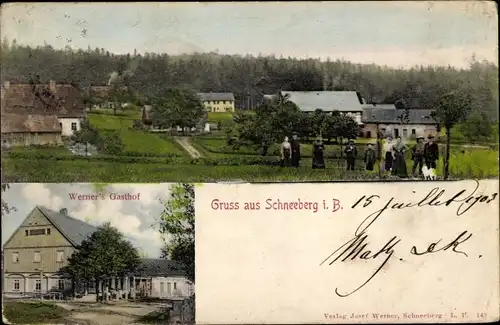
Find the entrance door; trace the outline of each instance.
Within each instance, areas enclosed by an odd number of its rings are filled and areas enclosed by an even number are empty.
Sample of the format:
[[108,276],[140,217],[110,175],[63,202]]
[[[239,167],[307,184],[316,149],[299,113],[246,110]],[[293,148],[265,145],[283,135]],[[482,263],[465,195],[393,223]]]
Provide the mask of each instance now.
[[166,283],[162,282],[160,284],[160,296],[161,298],[165,297],[165,284]]
[[399,136],[399,129],[395,128],[394,131],[394,136],[397,137]]

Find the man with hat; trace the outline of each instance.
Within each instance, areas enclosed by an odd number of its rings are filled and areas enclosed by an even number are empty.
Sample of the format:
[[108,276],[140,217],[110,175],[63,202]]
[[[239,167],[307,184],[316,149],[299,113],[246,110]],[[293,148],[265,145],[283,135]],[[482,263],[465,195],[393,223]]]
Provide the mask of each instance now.
[[422,168],[424,164],[424,148],[425,146],[424,141],[424,137],[422,136],[418,136],[416,140],[417,140],[417,142],[412,148],[412,159],[413,163],[412,170],[412,175],[415,177],[421,174],[422,172]]
[[347,166],[347,170],[354,170],[355,161],[357,154],[357,150],[353,140],[349,140],[344,152],[346,155]]
[[291,166],[295,167],[299,167],[299,163],[301,159],[300,150],[300,145],[297,134],[293,134],[292,139],[290,143],[291,149]]
[[428,141],[424,146],[424,155],[423,153],[425,163],[428,169],[435,169],[436,167],[436,162],[439,158],[439,150],[438,146],[434,141],[434,136],[430,134],[428,137]]

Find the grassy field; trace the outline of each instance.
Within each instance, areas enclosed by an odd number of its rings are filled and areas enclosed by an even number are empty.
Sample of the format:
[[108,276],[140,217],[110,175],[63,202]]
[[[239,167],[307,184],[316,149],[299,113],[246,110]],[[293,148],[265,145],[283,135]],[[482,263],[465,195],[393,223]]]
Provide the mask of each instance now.
[[111,130],[118,130],[125,146],[125,151],[129,152],[142,153],[169,154],[175,154],[181,156],[185,155],[185,152],[171,139],[160,134],[154,134],[144,131],[131,129],[134,119],[127,116],[114,116],[102,114],[88,114],[90,123],[101,131],[104,132]]
[[69,312],[60,307],[50,303],[35,302],[33,303],[24,302],[4,301],[3,304],[3,312],[8,321],[14,324],[57,324],[66,323],[65,318],[69,313]]
[[[311,170],[311,159],[302,159],[300,168],[281,168],[277,166],[255,165],[248,164],[231,165],[231,157],[241,157],[233,155],[225,155],[221,154],[212,161],[182,159],[174,163],[159,159],[151,159],[147,162],[132,163],[128,162],[105,161],[86,159],[65,160],[4,158],[3,163],[5,182],[159,182],[207,182],[237,180],[245,181],[313,181],[358,180],[378,179],[378,171],[368,172],[363,170],[363,165],[361,161],[356,162],[356,171],[346,172],[344,161],[337,159],[327,159],[327,170]],[[498,178],[498,151],[485,149],[467,149],[463,154],[461,150],[454,150],[451,156],[450,171],[452,179],[489,178]],[[438,164],[437,173],[442,176],[443,164],[442,159]],[[228,162],[221,161],[214,165],[222,156],[229,157]],[[408,170],[411,171],[411,161],[407,160]]]
[[[311,181],[362,180],[378,179],[378,170],[368,172],[364,170],[362,159],[366,142],[357,140],[359,153],[355,171],[349,172],[345,170],[345,161],[340,159],[341,149],[340,145],[327,145],[325,155],[327,168],[323,170],[311,170],[312,144],[302,143],[301,148],[302,155],[301,166],[297,169],[278,167],[279,148],[277,144],[271,147],[266,157],[262,157],[254,148],[242,148],[235,150],[227,144],[223,135],[200,136],[191,139],[192,144],[203,156],[199,159],[190,159],[185,152],[171,137],[130,129],[133,119],[129,116],[113,116],[102,114],[89,114],[90,122],[103,132],[118,130],[125,144],[126,156],[121,157],[95,156],[89,158],[72,156],[63,148],[14,148],[12,155],[2,153],[2,166],[6,182],[184,182],[243,181]],[[451,179],[490,178],[498,178],[498,146],[492,149],[484,148],[474,148],[457,145],[452,147],[450,165]],[[437,173],[440,177],[443,172],[443,163],[444,149],[441,145],[441,159],[438,163]],[[226,119],[230,113],[212,113],[212,118]],[[408,155],[407,166],[410,173],[412,163]]]
[[208,122],[212,123],[223,122],[231,122],[233,118],[233,113],[229,112],[208,112]]

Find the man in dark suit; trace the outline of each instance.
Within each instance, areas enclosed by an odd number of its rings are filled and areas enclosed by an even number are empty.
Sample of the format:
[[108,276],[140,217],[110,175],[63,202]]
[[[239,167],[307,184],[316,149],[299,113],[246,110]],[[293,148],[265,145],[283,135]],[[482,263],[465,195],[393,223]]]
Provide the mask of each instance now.
[[424,146],[424,159],[427,169],[436,169],[436,162],[439,158],[439,150],[438,145],[434,142],[434,138],[433,134],[428,136],[428,141]]
[[290,142],[291,148],[291,165],[294,167],[299,167],[299,163],[301,158],[300,155],[300,145],[297,134],[293,134],[292,141]]

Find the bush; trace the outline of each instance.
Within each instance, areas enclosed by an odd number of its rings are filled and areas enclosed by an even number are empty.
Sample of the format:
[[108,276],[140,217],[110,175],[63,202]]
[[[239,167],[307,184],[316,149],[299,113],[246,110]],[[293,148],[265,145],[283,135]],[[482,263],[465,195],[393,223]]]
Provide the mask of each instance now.
[[16,302],[3,302],[3,312],[6,318],[11,322],[15,324],[53,323],[56,322],[65,323],[64,318],[69,312],[62,308],[55,305],[56,304],[38,302],[34,303]]

